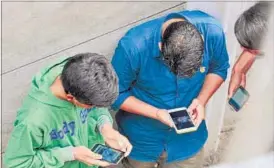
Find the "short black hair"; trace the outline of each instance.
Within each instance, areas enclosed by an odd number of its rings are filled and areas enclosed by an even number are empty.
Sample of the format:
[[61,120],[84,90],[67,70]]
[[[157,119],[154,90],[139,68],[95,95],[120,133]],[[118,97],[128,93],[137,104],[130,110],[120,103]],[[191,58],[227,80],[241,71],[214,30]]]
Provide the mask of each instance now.
[[253,6],[243,12],[237,20],[234,27],[235,36],[242,47],[249,49],[257,50],[260,49],[260,46],[263,39],[267,31],[268,25],[268,20],[270,13],[270,8],[271,4],[268,2],[258,2]]
[[176,22],[170,24],[166,29],[163,34],[162,43],[162,50],[163,58],[166,63],[174,74],[178,75],[180,77],[192,77],[201,65],[204,48],[204,43],[201,35],[194,25],[186,21],[180,21]]
[[69,58],[65,65],[61,74],[61,78],[62,84],[66,92],[67,92],[74,96],[80,103],[102,107],[105,107],[109,106],[114,102],[118,95],[118,79],[116,74],[112,66],[108,60],[103,56],[98,54],[92,53],[82,53]]

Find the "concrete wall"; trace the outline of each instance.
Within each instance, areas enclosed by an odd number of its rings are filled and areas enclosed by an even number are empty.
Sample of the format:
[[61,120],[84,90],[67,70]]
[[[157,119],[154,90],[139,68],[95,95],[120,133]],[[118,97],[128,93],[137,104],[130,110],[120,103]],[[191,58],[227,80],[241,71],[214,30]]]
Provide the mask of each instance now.
[[68,55],[72,55],[81,52],[97,52],[105,55],[110,59],[119,39],[129,28],[153,18],[161,16],[173,11],[181,11],[184,7],[184,2],[3,2],[2,7],[2,15],[3,48],[2,59],[3,63],[2,72],[2,94],[3,98],[2,115],[2,127],[3,145],[2,152],[5,148],[10,134],[13,127],[12,124],[15,118],[17,109],[20,107],[22,99],[26,94],[29,87],[32,76],[44,66],[61,56]]

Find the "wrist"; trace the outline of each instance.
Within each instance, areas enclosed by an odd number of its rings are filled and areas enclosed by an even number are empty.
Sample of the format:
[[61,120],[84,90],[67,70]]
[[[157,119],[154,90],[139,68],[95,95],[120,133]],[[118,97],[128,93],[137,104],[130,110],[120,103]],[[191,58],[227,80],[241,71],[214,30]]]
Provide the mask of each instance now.
[[153,118],[157,120],[159,119],[159,111],[162,109],[157,109],[156,108],[155,113]]
[[206,100],[205,100],[201,97],[197,97],[196,100],[198,104],[199,105],[203,106],[204,108],[207,102]]
[[72,147],[72,150],[71,150],[73,158],[75,159],[73,160],[77,160],[77,147]]
[[76,160],[75,153],[75,147],[71,146],[66,147],[62,148],[61,156],[65,162],[70,161]]

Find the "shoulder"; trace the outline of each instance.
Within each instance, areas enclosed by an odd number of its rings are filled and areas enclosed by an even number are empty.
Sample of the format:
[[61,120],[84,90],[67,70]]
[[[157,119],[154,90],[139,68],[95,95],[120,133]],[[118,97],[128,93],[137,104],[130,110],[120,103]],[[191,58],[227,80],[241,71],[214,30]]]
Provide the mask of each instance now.
[[207,35],[209,40],[209,42],[213,43],[217,42],[221,40],[221,41],[225,40],[225,35],[223,30],[222,27],[217,26],[219,25],[209,24],[208,27],[207,31]]
[[118,46],[119,46],[123,47],[126,52],[130,55],[135,55],[141,53],[145,50],[149,48],[149,46],[156,36],[156,33],[155,33],[158,28],[161,27],[159,20],[160,19],[155,19],[150,21],[149,21],[137,26],[132,28],[126,32],[119,42]]
[[223,34],[223,28],[221,23],[214,17],[202,11],[198,10],[195,10],[191,11],[183,11],[178,14],[180,14],[184,17],[190,22],[198,28],[201,33],[205,36],[218,36]]
[[28,96],[24,101],[24,102],[21,108],[18,110],[15,122],[14,121],[14,126],[21,124],[25,125],[26,127],[35,128],[42,130],[48,128],[49,123],[53,121],[54,115],[53,110],[54,112],[56,107],[55,107],[42,103],[38,101],[33,100],[32,98]]
[[184,11],[183,11],[178,14],[180,14],[192,23],[195,24],[214,25],[219,26],[217,27],[222,27],[222,26],[218,19],[217,19],[213,16],[209,14],[199,10],[187,11],[188,10]]

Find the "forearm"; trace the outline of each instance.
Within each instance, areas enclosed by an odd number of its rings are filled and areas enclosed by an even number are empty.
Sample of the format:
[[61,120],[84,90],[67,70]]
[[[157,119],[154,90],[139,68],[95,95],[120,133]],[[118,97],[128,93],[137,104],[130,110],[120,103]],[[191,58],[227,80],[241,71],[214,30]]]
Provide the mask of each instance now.
[[222,84],[224,80],[218,75],[214,74],[208,74],[206,77],[205,81],[203,85],[202,89],[197,98],[202,105],[204,106],[206,105],[208,101],[211,97],[221,85]]
[[52,166],[56,164],[56,168],[58,164],[59,166],[63,165],[66,162],[75,160],[74,156],[73,155],[73,146],[68,146],[66,147],[58,147],[50,149],[46,149],[40,150],[37,151],[36,156],[40,158],[40,160],[49,161],[44,163],[45,165]]
[[157,119],[157,114],[158,108],[157,108],[146,103],[138,99],[133,96],[130,96],[124,101],[120,108],[125,111],[128,112],[135,114],[141,115],[144,116],[155,119]]
[[246,74],[249,70],[250,68],[253,64],[255,60],[255,55],[246,51],[243,51],[239,58],[235,64],[233,68],[233,73],[241,73]]
[[34,155],[23,155],[19,156],[16,152],[9,154],[9,156],[5,156],[5,165],[10,168],[24,168],[26,167],[31,168],[35,168],[54,167],[59,168],[63,166],[65,162],[74,160],[73,153],[72,151],[73,147],[67,147],[61,148],[57,147],[59,148],[49,149],[38,149],[34,151]]
[[[140,115],[151,118],[156,119],[157,119],[157,113],[158,109],[138,99],[133,96],[129,96],[129,97],[125,99],[125,101],[121,104],[120,109],[121,109],[127,112]],[[104,138],[108,137],[110,134],[111,136],[110,132],[114,131],[111,124],[106,120],[106,122],[100,125],[99,129]]]
[[72,147],[66,147],[60,148],[62,147],[51,148],[45,149],[47,148],[41,148],[41,144],[43,143],[43,139],[44,135],[36,129],[36,127],[22,123],[16,125],[13,131],[4,155],[4,163],[7,167],[12,168],[35,168],[54,167],[58,168],[63,166],[66,161],[74,160],[72,151]]
[[113,120],[110,114],[108,109],[106,108],[97,108],[93,109],[93,111],[89,112],[89,116],[87,117],[94,119],[96,121],[96,125],[99,131],[101,132],[102,127],[106,124],[108,124],[112,126],[113,122]]

